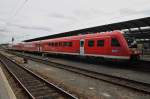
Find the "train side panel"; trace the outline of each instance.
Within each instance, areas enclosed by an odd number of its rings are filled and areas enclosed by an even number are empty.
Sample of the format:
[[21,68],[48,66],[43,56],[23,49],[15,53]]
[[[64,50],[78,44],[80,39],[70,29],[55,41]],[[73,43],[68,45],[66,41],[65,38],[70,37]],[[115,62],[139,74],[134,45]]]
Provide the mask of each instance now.
[[46,52],[52,52],[65,53],[65,54],[68,53],[79,53],[79,40],[77,39],[72,39],[74,40],[70,39],[59,39],[61,40],[55,39],[57,40],[54,39],[52,40],[48,40],[43,43],[44,47],[43,45],[43,51]]

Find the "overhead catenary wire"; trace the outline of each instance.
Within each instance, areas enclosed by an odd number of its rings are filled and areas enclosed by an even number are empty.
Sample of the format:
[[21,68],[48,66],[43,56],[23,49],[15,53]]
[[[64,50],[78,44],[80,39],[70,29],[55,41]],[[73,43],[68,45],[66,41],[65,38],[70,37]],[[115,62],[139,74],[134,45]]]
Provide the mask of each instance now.
[[6,23],[5,30],[9,24],[10,25],[12,19],[17,16],[17,15],[25,5],[28,1],[29,0],[24,0],[24,1],[17,9],[15,8],[16,9],[12,15],[13,16],[9,15],[11,16],[9,17],[7,22]]

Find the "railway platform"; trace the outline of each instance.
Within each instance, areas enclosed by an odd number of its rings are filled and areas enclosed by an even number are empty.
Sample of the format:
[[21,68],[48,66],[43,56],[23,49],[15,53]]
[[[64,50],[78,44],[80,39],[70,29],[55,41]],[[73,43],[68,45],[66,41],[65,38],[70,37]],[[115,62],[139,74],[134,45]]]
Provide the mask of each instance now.
[[10,86],[4,73],[2,70],[1,65],[0,66],[0,99],[17,99],[12,90]]

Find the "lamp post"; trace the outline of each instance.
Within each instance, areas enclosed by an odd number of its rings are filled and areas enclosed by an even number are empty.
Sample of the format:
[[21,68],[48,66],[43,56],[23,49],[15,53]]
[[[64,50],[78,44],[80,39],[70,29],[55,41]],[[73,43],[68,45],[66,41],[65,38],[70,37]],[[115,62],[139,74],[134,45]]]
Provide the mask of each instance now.
[[14,38],[13,36],[11,42],[12,40],[12,45],[13,47]]

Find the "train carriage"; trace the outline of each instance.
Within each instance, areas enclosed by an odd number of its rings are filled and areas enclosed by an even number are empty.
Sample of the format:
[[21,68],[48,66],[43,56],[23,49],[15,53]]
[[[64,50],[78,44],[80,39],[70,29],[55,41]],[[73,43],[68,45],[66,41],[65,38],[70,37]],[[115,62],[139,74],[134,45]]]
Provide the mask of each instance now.
[[140,55],[140,53],[135,53],[135,49],[134,51],[130,48],[129,47],[121,31],[114,31],[110,32],[98,33],[91,34],[81,35],[65,37],[50,39],[43,40],[39,41],[29,42],[24,44],[24,50],[27,51],[34,51],[46,53],[64,54],[67,55],[74,55],[83,56],[94,57],[117,60],[129,60],[134,57],[134,58],[138,59]]

